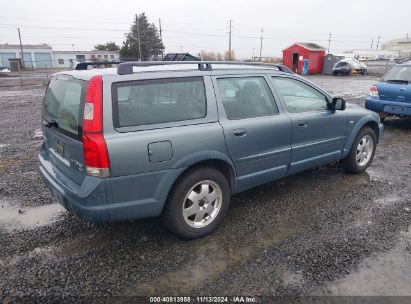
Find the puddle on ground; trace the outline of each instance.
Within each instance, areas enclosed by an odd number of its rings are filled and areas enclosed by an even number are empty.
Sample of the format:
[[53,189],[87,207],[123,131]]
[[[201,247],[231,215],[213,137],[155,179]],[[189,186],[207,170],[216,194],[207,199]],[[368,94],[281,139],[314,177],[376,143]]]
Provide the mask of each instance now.
[[282,275],[282,279],[285,284],[290,285],[300,285],[303,281],[303,277],[302,273],[294,273],[287,270]]
[[65,212],[64,208],[58,204],[54,204],[46,205],[38,207],[26,208],[20,208],[10,205],[6,200],[0,200],[0,229],[4,229],[10,231],[24,229],[32,229],[50,224],[57,220],[58,216]]
[[365,259],[359,266],[358,269],[342,279],[330,285],[327,289],[332,295],[345,296],[411,296],[411,228],[408,232],[404,233],[399,243],[394,248],[389,251],[378,254]]
[[375,201],[375,203],[383,205],[392,204],[400,201],[401,199],[401,197],[400,196],[396,194],[392,194],[392,195],[380,198],[377,198]]
[[12,162],[10,160],[4,159],[0,159],[0,173],[7,171],[7,170],[11,165],[12,167]]
[[263,230],[256,233],[253,238],[245,239],[240,247],[230,247],[222,246],[218,240],[210,240],[206,243],[198,241],[198,245],[193,248],[192,256],[193,258],[185,262],[183,266],[174,271],[166,273],[151,281],[140,283],[125,292],[129,295],[151,295],[168,293],[189,294],[195,289],[214,279],[228,268],[234,265],[240,265],[246,262],[253,256],[265,249],[278,243],[295,233],[300,227],[297,222],[293,222],[289,221],[274,227],[272,231]]
[[[202,240],[198,240],[196,245],[192,247],[192,251],[191,258],[186,261],[178,268],[146,282],[141,282],[125,290],[124,294],[131,295],[152,295],[173,292],[177,294],[190,294],[193,290],[202,286],[208,282],[216,278],[228,268],[246,263],[256,255],[288,238],[299,231],[304,228],[307,213],[314,208],[325,205],[326,201],[339,193],[351,188],[355,185],[362,185],[370,182],[370,177],[366,172],[358,175],[347,175],[334,186],[332,190],[322,194],[313,191],[305,196],[304,200],[308,204],[303,204],[299,210],[288,220],[279,222],[275,225],[262,226],[261,229],[253,233],[253,238],[244,238],[239,244],[236,234],[231,235],[226,232],[224,244],[233,244],[228,247],[217,239],[211,239],[205,242]],[[260,198],[264,200],[272,201],[281,190],[277,187],[270,187],[266,185],[262,194],[259,194]],[[298,274],[288,274],[286,273],[283,278],[289,284],[297,284],[302,280],[302,276]],[[293,182],[305,182],[306,176],[293,177]],[[232,242],[229,238],[233,238]]]

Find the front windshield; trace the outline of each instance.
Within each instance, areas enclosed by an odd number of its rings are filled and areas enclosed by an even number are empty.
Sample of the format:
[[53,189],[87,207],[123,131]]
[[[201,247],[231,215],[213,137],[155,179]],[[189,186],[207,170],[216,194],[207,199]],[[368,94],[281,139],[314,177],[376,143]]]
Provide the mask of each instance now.
[[395,66],[384,76],[383,81],[387,81],[388,82],[390,81],[395,82],[405,82],[410,83],[411,81],[411,66]]

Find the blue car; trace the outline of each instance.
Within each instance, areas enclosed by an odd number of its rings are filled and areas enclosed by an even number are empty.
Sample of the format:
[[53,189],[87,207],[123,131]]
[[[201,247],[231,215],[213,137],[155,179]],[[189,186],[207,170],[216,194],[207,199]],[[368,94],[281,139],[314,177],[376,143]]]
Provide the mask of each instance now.
[[378,112],[382,120],[389,116],[397,116],[402,117],[411,116],[411,61],[410,61],[395,65],[392,69],[385,74],[381,81],[370,87],[370,93],[366,100],[365,107],[370,110]]

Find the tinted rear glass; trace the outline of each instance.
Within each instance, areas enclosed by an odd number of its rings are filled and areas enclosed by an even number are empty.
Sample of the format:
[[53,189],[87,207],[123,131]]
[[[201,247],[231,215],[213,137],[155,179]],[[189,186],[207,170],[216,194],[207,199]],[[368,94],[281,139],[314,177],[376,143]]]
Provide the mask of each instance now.
[[198,119],[206,116],[206,101],[203,77],[190,77],[188,78],[158,79],[154,80],[147,80],[119,83],[113,84],[113,98],[115,110],[114,119],[116,127],[138,126],[179,121]]
[[67,77],[59,77],[57,78],[52,78],[48,87],[45,97],[43,117],[47,122],[54,121],[58,123],[58,129],[60,129],[74,135],[78,135],[79,131],[80,109],[85,97],[86,82]]

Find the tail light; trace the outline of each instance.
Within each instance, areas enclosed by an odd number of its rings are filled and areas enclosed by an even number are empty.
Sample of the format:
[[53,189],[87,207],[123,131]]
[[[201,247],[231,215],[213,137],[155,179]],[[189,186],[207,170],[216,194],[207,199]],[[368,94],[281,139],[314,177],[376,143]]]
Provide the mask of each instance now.
[[377,87],[374,85],[370,87],[370,91],[369,95],[375,98],[379,98],[379,95]]
[[103,109],[102,86],[102,76],[95,76],[90,79],[87,90],[84,110],[83,121],[82,139],[84,155],[84,164],[86,168],[87,175],[103,178],[110,176],[110,162],[106,144],[103,134]]

